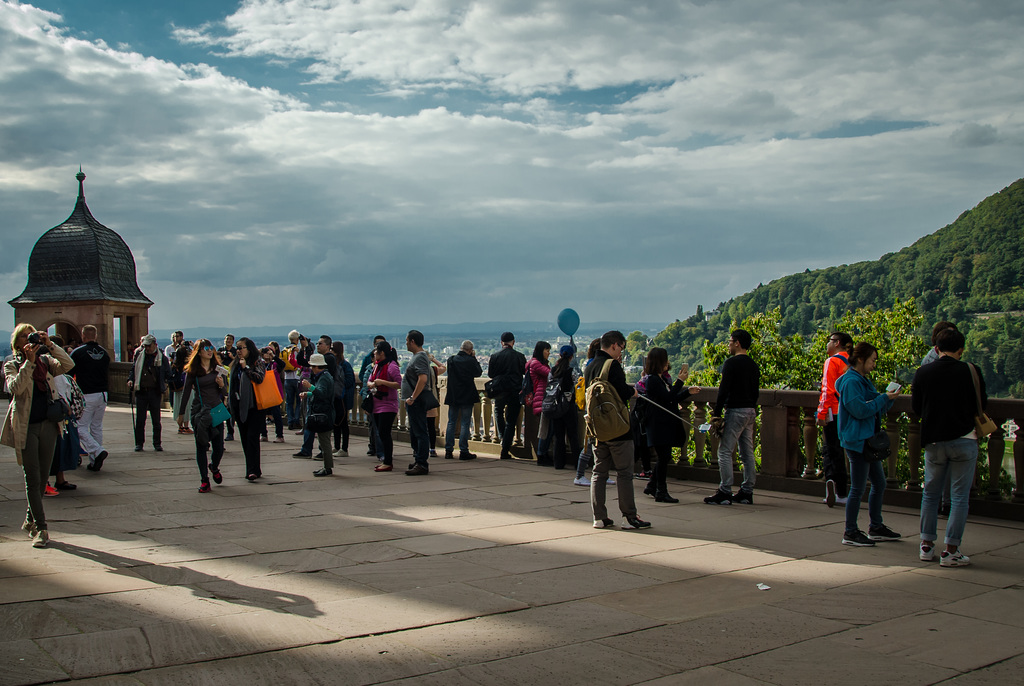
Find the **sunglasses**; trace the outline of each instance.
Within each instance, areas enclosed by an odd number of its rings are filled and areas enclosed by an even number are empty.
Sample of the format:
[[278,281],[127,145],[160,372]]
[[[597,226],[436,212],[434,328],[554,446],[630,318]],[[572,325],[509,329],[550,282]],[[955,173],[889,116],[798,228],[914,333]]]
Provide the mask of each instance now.
[[201,348],[202,351],[207,351],[211,352],[216,351],[214,347],[210,345],[206,345]]

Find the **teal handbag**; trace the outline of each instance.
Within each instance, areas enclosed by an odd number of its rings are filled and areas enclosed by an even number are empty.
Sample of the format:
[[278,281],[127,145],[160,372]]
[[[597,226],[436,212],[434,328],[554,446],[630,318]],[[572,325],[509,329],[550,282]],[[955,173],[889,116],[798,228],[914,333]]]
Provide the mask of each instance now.
[[212,422],[212,427],[216,427],[221,425],[231,417],[228,408],[223,403],[219,403],[214,407],[210,409],[210,414]]

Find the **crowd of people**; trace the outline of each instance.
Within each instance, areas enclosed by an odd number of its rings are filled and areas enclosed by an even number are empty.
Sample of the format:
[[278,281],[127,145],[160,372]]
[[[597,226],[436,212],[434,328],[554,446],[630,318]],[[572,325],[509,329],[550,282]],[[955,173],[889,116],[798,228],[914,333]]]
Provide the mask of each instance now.
[[[261,349],[250,338],[227,335],[219,349],[209,339],[186,341],[180,330],[162,351],[149,333],[132,355],[128,385],[134,414],[134,450],[145,451],[147,418],[153,451],[162,451],[161,410],[167,392],[179,433],[193,436],[202,494],[224,480],[220,469],[227,440],[241,443],[247,481],[262,479],[261,446],[273,425],[276,443],[284,442],[284,427],[303,435],[295,458],[322,460],[315,477],[332,476],[335,458],[349,456],[349,423],[359,379],[361,405],[368,418],[368,454],[377,458],[375,473],[394,471],[394,424],[404,402],[413,460],[405,475],[428,476],[437,440],[440,375],[447,374],[448,421],[443,449],[445,459],[475,460],[468,442],[483,368],[469,339],[444,364],[424,349],[424,334],[410,329],[404,343],[412,357],[402,372],[397,352],[383,336],[376,337],[357,374],[345,357],[344,343],[323,335],[314,343],[298,331],[290,331],[286,348],[273,341]],[[493,401],[500,460],[511,460],[521,412],[524,445],[537,465],[565,469],[568,457],[576,460],[575,484],[589,487],[594,528],[614,527],[606,505],[606,487],[615,485],[623,529],[645,529],[652,525],[638,515],[633,485],[638,458],[650,467],[644,492],[658,503],[679,503],[668,491],[667,475],[675,450],[685,450],[691,429],[680,408],[702,389],[686,385],[689,371],[685,364],[674,378],[666,349],[650,347],[639,382],[629,385],[621,359],[627,341],[620,331],[610,331],[590,343],[581,369],[574,344],[561,346],[552,362],[552,344],[538,340],[530,359],[515,349],[514,333],[501,334],[501,349],[488,359],[485,393]],[[103,447],[103,416],[107,401],[110,357],[96,341],[96,327],[83,327],[81,344],[68,353],[58,339],[19,323],[11,337],[12,355],[3,365],[11,398],[0,441],[14,449],[25,476],[27,511],[23,528],[40,548],[49,540],[43,504],[51,476],[57,476],[55,493],[74,488],[62,475],[85,459],[89,471],[101,471],[110,453]],[[878,349],[839,331],[828,338],[816,419],[822,430],[826,506],[845,505],[844,545],[865,547],[902,538],[883,523],[884,462],[889,450],[880,422],[902,390],[894,383],[881,393],[869,378],[877,365]],[[965,338],[952,322],[939,322],[932,333],[933,347],[914,377],[912,402],[925,448],[925,484],[921,507],[920,560],[936,556],[937,524],[945,487],[950,509],[940,564],[951,568],[970,562],[960,549],[978,449],[976,422],[987,400],[983,378],[975,366],[961,361]],[[716,437],[720,479],[717,489],[703,501],[710,505],[753,505],[756,479],[754,436],[761,370],[749,353],[754,343],[749,331],[732,330],[712,416],[701,429]],[[866,533],[858,527],[858,514],[867,487],[869,523]],[[734,493],[735,451],[742,463],[742,482]],[[587,429],[581,440],[581,412]]]

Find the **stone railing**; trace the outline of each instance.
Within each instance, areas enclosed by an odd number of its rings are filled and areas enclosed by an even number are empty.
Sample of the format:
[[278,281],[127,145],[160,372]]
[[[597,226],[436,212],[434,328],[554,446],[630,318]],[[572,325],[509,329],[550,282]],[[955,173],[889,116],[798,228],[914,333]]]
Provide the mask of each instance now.
[[[759,487],[812,494],[821,490],[818,471],[819,429],[814,422],[819,395],[815,392],[761,389],[759,400],[760,410],[756,442],[760,450]],[[987,412],[1000,426],[1000,430],[987,439],[988,471],[986,492],[972,491],[972,499],[1014,507],[1006,512],[985,508],[988,514],[1024,520],[1024,441],[1012,440],[1012,459],[1004,459],[1007,442],[1005,426],[1009,420],[1024,429],[1024,400],[989,399]],[[919,502],[923,461],[919,419],[912,413],[910,396],[899,396],[887,416],[885,425],[894,449],[887,465],[888,482],[887,499],[898,504]],[[672,471],[676,477],[718,482],[717,439],[691,430],[688,445]],[[477,379],[477,386],[482,402],[474,406],[472,439],[483,450],[501,443],[494,424],[493,402],[483,395],[484,379]],[[684,417],[691,426],[699,426],[710,417],[718,389],[704,389],[682,408]],[[535,431],[520,412],[513,454],[530,458],[530,450],[524,440],[524,429]],[[1004,467],[1014,481],[1010,502],[1004,500],[999,488],[1000,474]],[[355,426],[366,426],[366,418],[358,404],[349,420]],[[439,436],[444,434],[447,423],[447,407],[441,404]],[[396,424],[399,432],[408,429],[403,404]],[[906,459],[906,478],[900,481],[897,461]],[[443,401],[447,378],[440,377],[439,390]]]
[[[814,422],[819,395],[815,392],[761,389],[759,399],[760,411],[757,441],[760,449],[759,487],[768,476],[769,488],[782,485],[781,480],[817,480],[819,429]],[[920,437],[920,419],[912,412],[910,396],[899,396],[886,417],[884,427],[889,436],[893,450],[886,466],[888,476],[887,495],[891,490],[915,496],[890,498],[895,502],[917,503],[922,486],[923,452]],[[988,460],[987,488],[983,494],[973,489],[972,499],[1004,504],[999,485],[1001,471],[1005,468],[1014,482],[1011,498],[1014,505],[1024,506],[1024,440],[1012,440],[1012,459],[1006,457],[1006,426],[1010,420],[1019,427],[1024,427],[1024,400],[989,399],[986,410],[1001,428],[985,441]],[[694,434],[685,453],[676,466],[677,477],[692,478],[701,470],[708,472],[714,481],[718,480],[717,450],[719,441],[708,434]],[[695,427],[710,417],[717,390],[708,388],[695,397],[693,402],[683,408]],[[1015,518],[1024,518],[1024,507],[1014,507]],[[898,469],[898,462],[905,457],[905,470]],[[902,480],[896,476],[903,470],[907,476]],[[785,490],[807,491],[807,488],[786,488]]]

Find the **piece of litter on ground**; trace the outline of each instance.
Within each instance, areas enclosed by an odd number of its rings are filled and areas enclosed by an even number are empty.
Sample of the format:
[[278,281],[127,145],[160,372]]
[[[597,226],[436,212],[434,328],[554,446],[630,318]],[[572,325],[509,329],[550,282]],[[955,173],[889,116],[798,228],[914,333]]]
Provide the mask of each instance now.
[[763,591],[766,590],[770,590],[771,587],[763,583],[758,583],[757,586],[758,589]]

